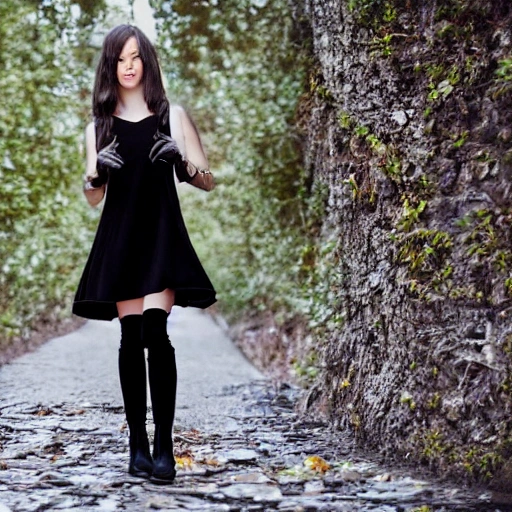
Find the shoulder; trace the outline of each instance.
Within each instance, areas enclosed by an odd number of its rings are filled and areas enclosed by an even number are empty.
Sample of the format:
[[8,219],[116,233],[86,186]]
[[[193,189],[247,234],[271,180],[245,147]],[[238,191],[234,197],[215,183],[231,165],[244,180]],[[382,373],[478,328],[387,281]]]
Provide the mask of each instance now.
[[179,119],[180,123],[184,130],[189,132],[193,129],[197,133],[197,128],[194,121],[185,108],[180,105],[170,105],[170,118]]
[[171,104],[169,107],[170,111],[179,115],[183,115],[187,113],[186,112],[184,108],[180,105],[176,104]]
[[188,119],[188,116],[186,110],[180,105],[170,105],[169,110],[170,118],[178,119],[182,122]]

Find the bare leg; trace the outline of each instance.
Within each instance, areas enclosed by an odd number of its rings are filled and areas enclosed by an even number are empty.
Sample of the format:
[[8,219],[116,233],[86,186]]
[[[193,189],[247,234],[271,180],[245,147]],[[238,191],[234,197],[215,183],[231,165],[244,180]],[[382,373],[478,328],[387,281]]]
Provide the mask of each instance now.
[[128,315],[142,315],[143,311],[143,307],[144,299],[142,298],[135,299],[117,302],[117,306],[118,314],[120,319]]
[[144,311],[150,309],[162,309],[169,313],[171,309],[174,304],[175,296],[174,290],[166,289],[164,291],[152,294],[146,295],[143,300],[143,305],[142,310]]

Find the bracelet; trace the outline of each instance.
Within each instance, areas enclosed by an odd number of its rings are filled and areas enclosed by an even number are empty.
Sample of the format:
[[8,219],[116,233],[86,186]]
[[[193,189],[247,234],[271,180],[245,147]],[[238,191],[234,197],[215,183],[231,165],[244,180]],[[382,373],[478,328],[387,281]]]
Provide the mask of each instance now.
[[93,186],[91,182],[85,182],[83,186],[83,191],[86,192],[97,190],[100,190],[105,185],[101,185],[97,187]]
[[96,180],[98,180],[98,177],[91,177],[86,175],[84,175],[83,181],[84,179],[83,190],[85,192],[96,190],[98,190],[104,187],[105,183],[100,184],[99,186],[96,186],[92,183]]
[[189,161],[187,159],[187,171],[188,173],[189,165],[195,171],[192,175],[189,171],[189,175],[191,178],[192,179],[199,173],[204,175],[205,174],[211,174],[211,171],[207,169],[203,169],[199,168]]

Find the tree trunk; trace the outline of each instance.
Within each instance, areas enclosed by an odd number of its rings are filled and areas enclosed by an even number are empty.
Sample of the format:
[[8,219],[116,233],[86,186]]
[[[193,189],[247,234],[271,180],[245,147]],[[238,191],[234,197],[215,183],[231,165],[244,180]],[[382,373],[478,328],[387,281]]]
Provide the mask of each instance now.
[[369,1],[291,0],[294,16],[304,38],[310,37],[317,66],[310,74],[311,92],[301,105],[305,163],[313,177],[313,189],[327,187],[326,211],[318,243],[336,237],[336,290],[342,324],[326,329],[326,338],[318,349],[323,365],[317,385],[336,425],[352,428],[361,442],[390,456],[411,456],[440,470],[487,480],[511,455],[510,411],[512,404],[511,356],[512,350],[511,252],[512,98],[512,10],[509,1],[484,2],[379,0]]

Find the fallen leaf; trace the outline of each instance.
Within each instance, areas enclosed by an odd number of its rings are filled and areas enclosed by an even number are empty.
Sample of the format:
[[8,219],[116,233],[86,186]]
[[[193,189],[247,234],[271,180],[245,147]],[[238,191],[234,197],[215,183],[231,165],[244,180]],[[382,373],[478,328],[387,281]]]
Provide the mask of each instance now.
[[383,473],[383,474],[375,476],[373,479],[373,480],[378,481],[387,482],[392,480],[392,476],[388,473]]
[[220,465],[220,462],[216,459],[210,458],[206,458],[201,461],[201,462],[209,466],[214,466],[216,467]]
[[188,458],[193,459],[194,457],[192,451],[188,448],[184,449],[176,449],[175,451],[175,455],[180,458]]
[[189,468],[189,470],[192,466],[194,461],[192,457],[177,457],[175,458],[177,466],[183,469]]
[[322,457],[318,456],[310,456],[305,459],[303,463],[309,470],[321,473],[327,472],[331,467]]
[[82,415],[86,412],[85,411],[84,409],[79,409],[75,410],[68,411],[64,414],[67,416]]
[[46,416],[53,414],[53,410],[49,408],[43,407],[42,407],[34,414],[39,417]]

